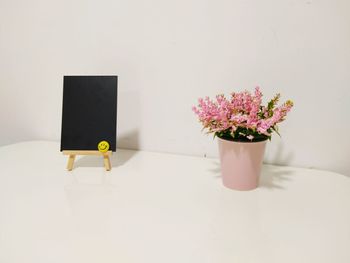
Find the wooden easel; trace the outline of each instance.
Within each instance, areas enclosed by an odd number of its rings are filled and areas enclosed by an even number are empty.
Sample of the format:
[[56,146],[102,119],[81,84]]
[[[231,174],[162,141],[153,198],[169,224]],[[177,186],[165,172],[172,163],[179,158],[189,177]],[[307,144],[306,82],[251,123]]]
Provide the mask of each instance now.
[[99,151],[89,150],[64,150],[62,151],[64,155],[69,155],[67,167],[67,170],[70,171],[74,168],[73,167],[76,155],[90,155],[103,156],[105,169],[108,171],[112,170],[111,169],[110,156],[112,152],[113,151],[108,151],[104,153]]

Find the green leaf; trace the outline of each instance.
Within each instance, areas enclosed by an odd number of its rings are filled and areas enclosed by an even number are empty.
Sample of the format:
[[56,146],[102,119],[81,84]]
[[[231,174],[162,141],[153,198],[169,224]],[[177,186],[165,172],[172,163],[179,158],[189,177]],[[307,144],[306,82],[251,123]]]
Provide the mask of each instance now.
[[274,130],[281,138],[281,136],[278,130],[278,125],[277,127],[276,125],[272,127],[273,132]]

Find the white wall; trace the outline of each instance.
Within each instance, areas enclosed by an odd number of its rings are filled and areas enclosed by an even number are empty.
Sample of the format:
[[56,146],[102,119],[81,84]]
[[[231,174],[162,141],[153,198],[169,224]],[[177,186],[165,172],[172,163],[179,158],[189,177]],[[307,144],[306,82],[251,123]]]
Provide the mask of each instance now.
[[198,97],[246,89],[253,89],[258,83],[264,91],[266,99],[281,91],[284,99],[294,99],[295,108],[285,123],[281,125],[282,140],[277,135],[269,145],[266,157],[266,162],[327,169],[350,175],[350,165],[348,161],[350,154],[350,90],[350,1],[346,0],[241,0],[163,0],[145,1],[137,0],[61,1],[35,0],[0,0],[0,145],[26,140],[46,139],[58,141],[60,137],[62,90],[62,76],[66,74],[119,74],[119,118],[118,123],[119,145],[123,147],[198,155],[217,156],[217,146],[212,137],[201,134],[201,128],[191,110]]

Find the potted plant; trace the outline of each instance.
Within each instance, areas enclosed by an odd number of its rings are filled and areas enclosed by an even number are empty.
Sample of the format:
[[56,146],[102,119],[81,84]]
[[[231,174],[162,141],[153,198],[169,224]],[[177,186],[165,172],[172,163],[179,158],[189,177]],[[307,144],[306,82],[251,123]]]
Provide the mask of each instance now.
[[270,139],[273,132],[279,134],[277,124],[285,120],[287,114],[293,106],[293,102],[289,100],[279,106],[277,104],[280,98],[280,93],[268,102],[267,106],[262,106],[262,94],[258,86],[253,94],[247,91],[232,93],[228,99],[223,95],[217,95],[214,101],[208,97],[198,99],[198,106],[193,107],[193,110],[208,133],[214,133],[214,137],[218,138],[219,151],[223,184],[229,188],[239,190],[248,190],[255,189],[258,185],[259,179],[266,143]]

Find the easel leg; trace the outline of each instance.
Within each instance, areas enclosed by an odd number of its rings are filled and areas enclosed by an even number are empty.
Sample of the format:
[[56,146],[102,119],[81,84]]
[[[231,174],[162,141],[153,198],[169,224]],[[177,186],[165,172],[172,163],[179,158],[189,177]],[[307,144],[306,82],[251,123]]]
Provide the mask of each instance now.
[[111,170],[111,166],[110,159],[108,154],[104,154],[106,155],[103,155],[105,168],[108,172],[109,171]]
[[69,170],[70,172],[73,168],[75,157],[75,155],[69,155],[67,167],[68,172]]

